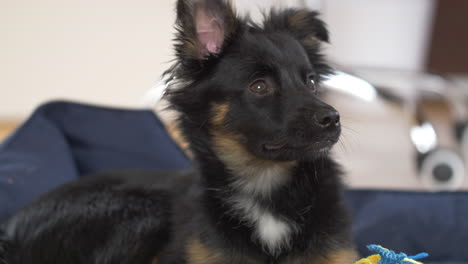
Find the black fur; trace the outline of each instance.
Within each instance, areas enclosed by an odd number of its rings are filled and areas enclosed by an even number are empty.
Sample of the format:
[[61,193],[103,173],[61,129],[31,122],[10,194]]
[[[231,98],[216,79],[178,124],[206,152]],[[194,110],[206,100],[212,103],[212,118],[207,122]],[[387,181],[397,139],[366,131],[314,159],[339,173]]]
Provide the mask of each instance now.
[[[339,117],[333,108],[321,101],[315,90],[323,78],[331,72],[320,52],[320,43],[328,40],[328,31],[316,12],[291,9],[270,12],[261,26],[237,16],[230,5],[220,0],[179,0],[177,4],[177,35],[175,46],[177,61],[166,73],[171,81],[166,97],[180,114],[179,125],[195,156],[198,172],[146,172],[130,171],[96,175],[64,186],[47,194],[14,216],[4,227],[5,234],[0,239],[0,263],[16,264],[81,263],[149,263],[176,264],[193,263],[352,263],[353,259],[340,259],[340,252],[352,252],[348,215],[342,203],[341,171],[328,152],[340,135]],[[279,246],[269,246],[261,236],[255,217],[265,213],[290,226],[290,233]],[[207,36],[201,36],[198,19],[209,18]],[[277,180],[272,174],[285,179],[269,189],[265,186]],[[255,184],[256,177],[265,172],[266,181]],[[252,206],[238,203],[246,199]],[[257,92],[257,84],[266,89]]]

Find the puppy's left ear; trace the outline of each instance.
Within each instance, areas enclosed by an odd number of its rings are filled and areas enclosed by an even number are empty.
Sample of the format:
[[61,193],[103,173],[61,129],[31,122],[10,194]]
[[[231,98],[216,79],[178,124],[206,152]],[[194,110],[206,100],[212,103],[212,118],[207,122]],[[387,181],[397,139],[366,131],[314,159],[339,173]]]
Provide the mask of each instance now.
[[319,17],[319,13],[314,11],[299,9],[287,9],[279,12],[273,11],[271,13],[264,22],[264,26],[265,30],[274,32],[278,30],[288,32],[300,42],[304,48],[310,61],[313,65],[315,70],[318,75],[319,80],[325,76],[331,74],[332,70],[324,58],[321,52],[321,44],[324,42],[329,42],[329,35],[325,24]]
[[329,42],[329,36],[328,31],[325,24],[319,17],[319,13],[315,11],[306,10],[298,9],[287,9],[279,13],[272,12],[268,19],[264,23],[265,29],[269,29],[274,30],[279,28],[283,28],[287,30],[293,34],[296,38],[302,41],[306,41],[312,39],[318,40],[324,42]]
[[328,31],[325,24],[322,20],[318,18],[319,14],[318,12],[305,10],[289,10],[290,13],[288,17],[288,24],[292,31],[294,31],[297,36],[302,39],[312,36],[316,38],[321,41],[329,42],[329,36]]

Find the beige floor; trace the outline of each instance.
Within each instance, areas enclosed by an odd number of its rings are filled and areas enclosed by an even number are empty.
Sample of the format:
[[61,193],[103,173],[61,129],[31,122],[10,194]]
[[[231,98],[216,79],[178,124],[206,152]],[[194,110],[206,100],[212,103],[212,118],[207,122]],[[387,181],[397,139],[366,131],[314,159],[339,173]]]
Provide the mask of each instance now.
[[[399,106],[379,100],[372,102],[364,102],[347,95],[337,94],[330,94],[328,101],[338,109],[342,117],[343,131],[341,141],[335,148],[335,156],[344,167],[346,174],[345,181],[353,188],[378,188],[387,189],[426,190],[421,181],[416,166],[415,149],[410,140],[410,132],[412,116],[410,111]],[[451,132],[447,121],[443,121],[440,126],[435,119],[437,132],[442,140],[442,146],[449,147],[447,138],[451,138]],[[466,175],[461,189],[468,189],[468,179]]]

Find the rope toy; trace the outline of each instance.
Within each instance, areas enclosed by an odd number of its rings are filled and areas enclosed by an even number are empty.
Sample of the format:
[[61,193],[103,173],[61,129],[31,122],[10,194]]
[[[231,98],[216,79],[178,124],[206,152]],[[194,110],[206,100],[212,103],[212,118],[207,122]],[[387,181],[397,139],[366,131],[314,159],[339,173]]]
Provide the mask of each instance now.
[[422,264],[422,262],[416,261],[429,255],[426,253],[421,253],[414,256],[408,256],[404,253],[400,253],[398,254],[391,250],[389,250],[381,246],[377,245],[370,245],[366,247],[371,251],[378,253],[379,254],[372,255],[368,257],[355,262],[355,264]]

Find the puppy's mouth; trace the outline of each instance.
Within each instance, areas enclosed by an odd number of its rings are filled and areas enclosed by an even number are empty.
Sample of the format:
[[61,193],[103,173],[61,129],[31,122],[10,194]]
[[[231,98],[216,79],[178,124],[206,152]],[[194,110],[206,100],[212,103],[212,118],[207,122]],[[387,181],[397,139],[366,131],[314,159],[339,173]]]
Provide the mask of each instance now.
[[287,142],[275,143],[269,143],[263,144],[263,150],[267,152],[275,152],[287,150],[291,151],[298,150],[304,151],[321,152],[326,152],[330,150],[337,141],[338,140],[334,140],[328,139],[323,141],[315,142],[306,142],[299,144],[292,144]]

